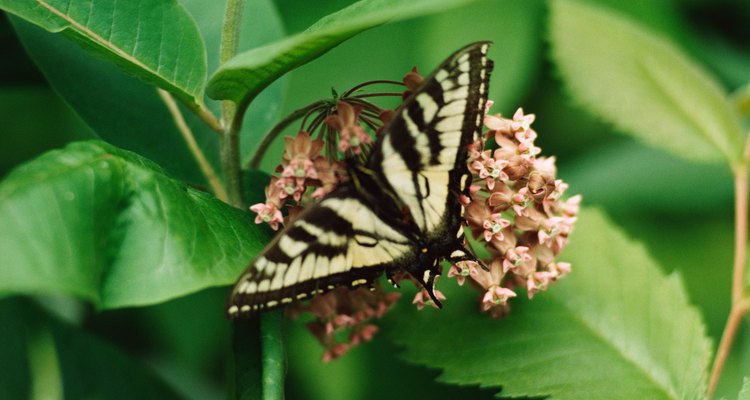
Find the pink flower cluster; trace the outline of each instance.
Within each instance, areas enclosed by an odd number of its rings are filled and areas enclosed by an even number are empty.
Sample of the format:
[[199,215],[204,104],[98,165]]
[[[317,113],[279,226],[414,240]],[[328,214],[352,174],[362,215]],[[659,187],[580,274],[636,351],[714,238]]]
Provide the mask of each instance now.
[[[581,199],[580,195],[561,200],[569,185],[556,178],[555,157],[538,157],[541,151],[534,142],[538,134],[530,127],[536,117],[532,114],[525,115],[520,108],[510,120],[497,115],[486,115],[484,122],[489,131],[469,148],[469,168],[474,176],[474,183],[470,189],[471,196],[461,198],[465,211],[464,218],[473,235],[489,252],[489,258],[484,260],[486,269],[471,261],[460,262],[450,268],[448,277],[456,277],[460,286],[468,276],[474,286],[482,291],[481,309],[494,317],[499,317],[509,312],[508,299],[517,296],[516,287],[525,287],[529,299],[569,272],[571,264],[554,260],[565,246],[575,223]],[[498,148],[485,150],[485,143],[493,138]]]
[[266,202],[253,205],[249,209],[257,213],[255,223],[268,223],[274,230],[278,229],[280,223],[284,223],[284,218],[280,210],[287,200],[293,199],[299,205],[308,187],[317,187],[310,196],[317,199],[322,198],[338,184],[340,175],[343,171],[343,166],[335,161],[330,161],[321,155],[324,143],[321,139],[312,140],[309,134],[301,130],[295,138],[285,137],[286,146],[282,158],[282,163],[275,169],[281,176],[272,176],[271,181],[265,190]]
[[[371,339],[379,328],[370,322],[376,318],[382,318],[401,296],[399,292],[385,292],[378,284],[371,289],[360,287],[354,290],[344,287],[340,287],[326,294],[313,297],[308,304],[299,304],[289,310],[292,316],[296,316],[303,312],[311,313],[316,319],[307,324],[308,329],[324,347],[323,361],[328,362],[341,356],[352,348]],[[340,340],[342,333],[347,339]]]

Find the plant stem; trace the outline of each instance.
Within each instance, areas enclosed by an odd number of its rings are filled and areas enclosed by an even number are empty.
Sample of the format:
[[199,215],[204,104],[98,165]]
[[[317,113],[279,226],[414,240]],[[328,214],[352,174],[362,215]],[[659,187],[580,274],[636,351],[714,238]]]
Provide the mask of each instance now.
[[[226,184],[229,204],[238,208],[244,208],[244,203],[242,197],[242,187],[240,163],[240,142],[239,138],[244,110],[239,110],[241,115],[237,115],[237,110],[233,102],[227,101],[222,101],[222,121],[225,129],[222,135],[220,154],[223,172]],[[245,0],[228,0],[223,25],[220,48],[220,64],[223,64],[237,54],[242,16],[244,10]]]
[[263,139],[250,162],[250,169],[257,169],[266,153],[266,151],[276,137],[295,121],[301,118],[311,111],[326,104],[326,100],[320,100],[301,108],[288,115],[272,128]]
[[198,145],[190,128],[187,124],[174,99],[169,93],[159,88],[157,92],[169,111],[178,130],[183,137],[191,153],[195,159],[201,171],[205,177],[213,194],[219,199],[227,203],[228,198],[226,190],[213,168],[206,158],[202,150]]
[[195,105],[187,104],[190,109],[211,129],[215,132],[220,135],[223,133],[223,128],[221,123],[210,110],[207,109],[204,104]]
[[735,249],[733,273],[732,294],[732,303],[733,307],[741,301],[744,287],[744,278],[746,258],[748,228],[747,224],[748,212],[748,172],[746,166],[742,165],[735,170]]
[[[235,337],[235,343],[247,340],[246,347],[238,349],[235,345],[235,361],[235,369],[247,367],[249,376],[242,371],[235,371],[235,376],[241,379],[236,383],[235,398],[258,398],[259,391],[265,400],[280,400],[284,398],[284,384],[285,362],[281,332],[281,316],[280,311],[253,318],[250,328],[255,333],[242,337]],[[221,153],[222,167],[227,188],[229,204],[239,208],[245,207],[242,191],[240,156],[240,133],[245,113],[249,104],[236,105],[228,101],[222,101],[222,121],[225,128],[221,140]],[[220,64],[224,64],[237,53],[240,29],[245,0],[228,0],[224,19],[220,50]],[[259,378],[256,370],[259,365],[261,369]],[[247,366],[254,361],[255,366]]]
[[747,260],[748,218],[748,163],[750,159],[750,136],[748,136],[743,154],[743,160],[733,168],[735,191],[735,246],[733,268],[731,308],[714,361],[711,371],[707,391],[707,398],[711,399],[716,391],[723,367],[729,354],[730,350],[742,317],[750,310],[750,299],[743,297],[745,282],[745,267]]
[[231,128],[225,132],[220,142],[220,155],[222,163],[222,169],[227,189],[227,193],[228,203],[237,208],[244,209],[244,202],[242,198],[242,188],[240,164],[239,143],[239,128],[231,124]]
[[278,135],[283,132],[283,130],[296,120],[306,115],[310,111],[316,108],[324,106],[327,102],[324,100],[320,100],[295,111],[276,124],[265,136],[255,153],[249,164],[250,169],[256,169],[258,168],[267,149]]
[[733,305],[726,323],[711,371],[707,392],[707,398],[711,400],[716,390],[723,367],[729,354],[732,344],[741,320],[744,315],[750,308],[750,303],[746,300],[742,300],[739,304]]
[[282,338],[282,329],[283,313],[280,309],[261,315],[261,322],[262,369],[263,400],[280,400],[284,398],[284,376],[286,368],[285,353]]
[[262,366],[259,361],[262,357],[262,347],[260,333],[261,318],[258,314],[248,319],[235,320],[232,325],[232,357],[230,367],[230,399],[261,399],[263,391],[263,377]]

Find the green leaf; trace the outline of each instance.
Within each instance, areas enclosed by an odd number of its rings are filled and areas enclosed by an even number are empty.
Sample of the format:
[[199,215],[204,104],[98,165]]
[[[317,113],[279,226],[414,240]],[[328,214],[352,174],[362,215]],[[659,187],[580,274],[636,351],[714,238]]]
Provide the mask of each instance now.
[[269,238],[263,229],[254,224],[250,216],[219,201],[207,194],[193,189],[169,178],[153,162],[102,142],[79,142],[57,151],[52,151],[13,171],[0,185],[0,252],[4,258],[0,271],[0,293],[35,293],[62,292],[80,296],[104,308],[151,304],[209,287],[232,283]]
[[551,37],[553,58],[568,88],[575,98],[589,110],[621,130],[654,146],[692,160],[709,161],[728,160],[730,164],[737,164],[742,157],[743,137],[740,122],[724,91],[712,77],[667,41],[637,24],[615,14],[577,1],[557,0],[551,2]]
[[[246,113],[240,134],[241,141],[240,145],[242,164],[248,162],[253,153],[254,148],[260,137],[272,128],[280,112],[280,105],[286,91],[286,79],[281,79],[261,92]],[[246,2],[241,25],[239,40],[239,51],[243,51],[266,44],[284,37],[285,33],[284,26],[272,0],[256,0]],[[219,65],[219,48],[226,1],[181,0],[184,5],[197,21],[198,27],[204,39],[208,56],[208,71],[215,71]],[[215,115],[220,115],[220,102],[209,101],[206,106],[213,111]]]
[[[39,307],[28,301],[10,298],[0,301],[0,325],[12,333],[13,340],[0,342],[0,351],[9,348],[11,344],[17,345],[15,358],[3,358],[3,367],[15,370],[12,374],[3,377],[24,375],[34,383],[32,396],[15,395],[2,397],[7,399],[35,398],[52,399],[56,398],[79,399],[129,399],[140,398],[181,399],[176,391],[167,385],[145,366],[111,345],[82,330],[59,321],[42,312]],[[7,387],[0,386],[0,394]]]
[[594,152],[588,152],[560,170],[559,176],[564,176],[566,181],[578,193],[583,194],[587,204],[601,205],[608,210],[630,210],[640,214],[658,212],[683,215],[693,215],[697,212],[710,212],[724,207],[733,200],[732,174],[724,165],[709,165],[692,163],[635,142],[629,141],[623,143],[613,143]]
[[261,90],[286,73],[324,54],[337,45],[361,32],[389,21],[409,18],[441,11],[467,3],[473,0],[362,0],[340,11],[322,18],[303,32],[273,43],[239,54],[223,65],[212,75],[207,86],[207,93],[211,98],[230,100],[242,106],[249,104]]
[[[55,89],[101,138],[119,147],[134,151],[156,162],[177,178],[207,187],[206,174],[196,160],[196,155],[188,146],[186,140],[162,99],[152,86],[122,72],[111,63],[91,54],[60,35],[54,35],[14,17],[14,26],[27,51]],[[258,46],[283,36],[283,26],[270,0],[247,3],[240,39],[240,49]],[[252,147],[249,143],[261,133],[267,131],[274,122],[284,91],[283,82],[278,82],[263,92],[247,113],[241,134],[243,159],[249,158]],[[219,38],[224,7],[222,2],[192,1],[184,2],[189,11],[194,15],[205,41],[209,67],[214,68],[218,65]],[[191,131],[192,135],[214,173],[220,171],[218,135],[184,106],[179,108]],[[206,105],[218,115],[218,103],[210,102]]]
[[[49,88],[37,86],[31,87],[4,87],[0,92],[0,121],[3,121],[3,132],[0,136],[0,177],[5,175],[11,168],[40,154],[45,151],[62,146],[71,140],[82,140],[96,137],[85,124]],[[29,110],[45,110],[35,114],[33,118],[29,118]]]
[[[110,62],[94,55],[62,36],[49,33],[18,18],[10,17],[11,22],[27,52],[43,73],[50,84],[99,137],[119,147],[136,152],[156,162],[177,178],[206,186],[207,180],[163,100],[152,86],[135,77],[125,74]],[[215,171],[219,170],[217,134],[201,124],[191,123],[190,115],[184,107],[183,114],[192,128],[192,134]]]
[[740,391],[738,396],[738,400],[750,400],[750,379],[746,377],[746,378],[743,379],[743,383],[741,391]]
[[129,73],[166,90],[191,103],[202,103],[203,87],[206,75],[206,56],[202,39],[193,20],[183,7],[175,0],[102,1],[50,0],[23,1],[0,0],[1,8],[51,32],[61,32],[107,59],[116,63]]
[[689,305],[679,277],[664,275],[640,245],[627,238],[597,211],[582,210],[571,244],[561,259],[572,262],[573,273],[530,301],[515,299],[510,316],[498,321],[481,314],[475,301],[461,302],[459,297],[448,297],[441,312],[418,312],[413,309],[399,320],[399,328],[394,339],[406,347],[406,360],[444,370],[439,381],[457,384],[503,387],[502,396],[550,396],[556,399],[602,398],[613,399],[703,399],[710,348],[699,314]]

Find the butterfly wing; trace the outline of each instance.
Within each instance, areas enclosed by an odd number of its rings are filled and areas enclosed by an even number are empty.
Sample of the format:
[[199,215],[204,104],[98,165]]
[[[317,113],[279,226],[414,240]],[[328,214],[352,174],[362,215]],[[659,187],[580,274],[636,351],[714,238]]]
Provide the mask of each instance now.
[[489,42],[478,42],[467,46],[450,56],[403,104],[395,113],[385,132],[373,150],[369,160],[369,168],[381,174],[381,180],[388,183],[392,190],[409,209],[414,222],[429,241],[449,235],[452,239],[460,226],[460,207],[458,195],[468,189],[467,146],[474,141],[476,135],[481,131],[482,121],[487,100],[489,77],[493,62],[486,57]]
[[339,286],[357,286],[370,283],[382,273],[384,269],[403,263],[407,265],[414,252],[414,243],[380,218],[369,203],[347,184],[342,185],[318,203],[310,207],[278,235],[242,275],[232,290],[227,307],[227,313],[230,318],[246,316],[261,310],[273,309],[291,302],[331,290]]

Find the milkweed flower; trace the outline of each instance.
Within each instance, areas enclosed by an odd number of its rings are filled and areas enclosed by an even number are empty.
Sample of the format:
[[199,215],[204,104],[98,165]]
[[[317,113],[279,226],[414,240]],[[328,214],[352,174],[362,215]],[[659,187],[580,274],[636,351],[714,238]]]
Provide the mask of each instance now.
[[[480,291],[480,309],[496,318],[506,315],[510,311],[509,299],[516,297],[518,288],[525,288],[527,296],[531,298],[571,271],[571,264],[554,260],[564,248],[576,222],[581,200],[580,194],[563,201],[568,185],[556,177],[555,157],[540,157],[541,149],[534,143],[539,134],[531,128],[535,118],[535,114],[525,114],[520,107],[510,119],[490,114],[485,115],[484,122],[487,132],[468,148],[468,168],[475,178],[470,195],[460,198],[465,210],[464,219],[474,238],[487,249],[489,256],[483,260],[488,270],[478,270],[476,274],[460,273],[459,264],[452,266],[447,276],[457,278],[460,285],[468,277]],[[484,149],[489,139],[494,139],[497,149]]]

